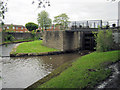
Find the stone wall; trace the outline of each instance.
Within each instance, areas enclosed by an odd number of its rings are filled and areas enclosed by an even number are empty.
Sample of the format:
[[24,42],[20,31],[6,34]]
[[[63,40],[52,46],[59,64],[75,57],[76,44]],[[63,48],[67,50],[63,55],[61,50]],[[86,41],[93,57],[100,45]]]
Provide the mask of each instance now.
[[58,49],[62,51],[63,51],[63,37],[64,31],[44,31],[43,36],[43,45],[48,47]]
[[113,38],[114,42],[120,44],[120,33],[116,32],[113,33]]
[[58,49],[62,51],[67,51],[74,50],[82,48],[82,36],[81,38],[82,34],[81,32],[75,32],[61,31],[45,31],[43,35],[43,45],[48,47]]
[[[34,36],[30,33],[26,33],[14,32],[2,32],[2,41],[4,41],[6,36],[11,35],[15,38],[15,40],[28,39],[34,38],[32,37]],[[41,33],[37,33],[36,36],[41,36]]]
[[114,32],[113,35],[114,47],[114,49],[119,49],[120,51],[120,32]]
[[82,32],[71,32],[73,31],[69,32],[65,31],[64,33],[63,42],[64,40],[63,50],[65,51],[72,50],[76,50],[82,48]]

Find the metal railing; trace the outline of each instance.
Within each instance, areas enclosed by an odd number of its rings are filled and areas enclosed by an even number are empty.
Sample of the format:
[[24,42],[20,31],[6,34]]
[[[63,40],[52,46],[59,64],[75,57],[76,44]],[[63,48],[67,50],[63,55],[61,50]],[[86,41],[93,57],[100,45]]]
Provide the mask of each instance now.
[[93,29],[99,28],[104,29],[115,28],[119,28],[120,26],[120,20],[118,19],[119,20],[116,19],[114,20],[110,20],[106,21],[102,20],[92,20],[78,21],[71,21],[68,25],[68,29],[71,30],[72,29],[73,30],[74,29],[75,30],[79,28],[79,29],[88,28],[95,28]]

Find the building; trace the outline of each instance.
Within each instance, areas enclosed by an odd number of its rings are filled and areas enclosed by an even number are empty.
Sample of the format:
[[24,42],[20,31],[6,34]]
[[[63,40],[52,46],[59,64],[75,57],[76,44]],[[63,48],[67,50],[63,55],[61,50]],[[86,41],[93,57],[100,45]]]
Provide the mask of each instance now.
[[2,28],[0,26],[0,32],[2,32]]
[[6,24],[3,26],[3,30],[11,31],[18,32],[30,32],[24,27],[26,26],[20,25],[16,25],[10,24]]
[[[46,30],[45,30],[45,26],[43,30],[44,31],[52,31],[56,31],[61,30],[60,27],[60,25],[55,26],[54,23],[52,26],[48,27],[46,27]],[[40,28],[36,29],[42,31],[42,28],[38,27]]]

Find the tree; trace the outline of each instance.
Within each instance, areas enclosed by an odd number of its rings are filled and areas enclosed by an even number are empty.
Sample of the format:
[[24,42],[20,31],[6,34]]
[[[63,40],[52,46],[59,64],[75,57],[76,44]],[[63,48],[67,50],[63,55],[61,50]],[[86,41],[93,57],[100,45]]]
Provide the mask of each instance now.
[[69,17],[64,13],[62,14],[61,14],[57,16],[54,17],[54,23],[55,21],[56,25],[60,25],[60,27],[62,30],[68,28],[68,23],[71,22],[67,20],[69,20]]
[[38,5],[38,8],[43,8],[41,7],[45,8],[46,6],[50,6],[50,1],[48,0],[34,0],[33,2],[32,0],[32,4],[35,4],[36,2],[37,1]]
[[112,50],[113,44],[114,42],[113,41],[112,30],[108,30],[104,31],[101,30],[97,33],[99,34],[94,34],[95,36],[95,40],[97,44],[96,46],[96,50],[100,52],[103,52]]
[[[32,3],[33,4],[35,4],[37,1],[38,7],[39,8],[43,8],[41,7],[45,8],[46,6],[50,6],[50,1],[48,0],[33,0]],[[112,1],[113,2],[118,0],[105,0],[108,1]]]
[[3,30],[3,26],[4,24],[3,20],[5,17],[5,13],[7,10],[7,1],[9,0],[3,1],[5,0],[0,0],[0,28],[1,26]]
[[7,2],[6,2],[2,0],[0,0],[0,18],[1,16],[0,20],[1,18],[4,19],[4,15],[7,10]]
[[42,11],[42,12],[38,14],[38,18],[37,19],[38,23],[42,29],[42,31],[44,27],[46,31],[47,27],[50,27],[52,23],[52,21],[49,17],[48,13],[46,11]]
[[38,25],[32,22],[28,22],[30,23],[26,23],[25,27],[30,31],[32,31],[38,29]]

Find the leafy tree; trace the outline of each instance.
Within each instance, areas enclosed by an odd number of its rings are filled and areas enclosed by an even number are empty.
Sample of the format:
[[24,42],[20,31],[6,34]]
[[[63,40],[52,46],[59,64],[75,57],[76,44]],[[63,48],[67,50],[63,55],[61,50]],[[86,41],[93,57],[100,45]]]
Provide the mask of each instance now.
[[5,13],[7,10],[7,2],[8,0],[3,1],[5,0],[0,0],[0,28],[1,26],[3,31],[3,27],[4,23],[3,20],[5,17]]
[[0,19],[4,19],[4,15],[7,10],[7,2],[6,2],[2,0],[0,0],[0,16],[1,18]]
[[32,4],[35,4],[36,2],[37,1],[38,5],[38,8],[43,8],[41,7],[45,8],[46,6],[50,6],[50,1],[49,0],[34,0],[32,2]]
[[108,30],[104,31],[101,30],[97,33],[99,34],[94,34],[95,36],[95,40],[97,44],[96,46],[96,50],[100,52],[103,52],[112,50],[113,44],[114,42],[113,41],[112,30]]
[[38,29],[38,25],[32,22],[28,22],[30,23],[26,23],[25,27],[30,31],[32,31]]
[[[43,8],[41,7],[46,8],[46,6],[50,6],[50,1],[48,0],[33,0],[32,3],[33,4],[37,3],[38,4],[38,8]],[[116,0],[105,0],[108,1],[113,1],[111,2],[116,1],[118,0]]]
[[50,27],[52,23],[52,21],[49,17],[48,13],[46,11],[42,11],[42,12],[38,14],[38,19],[37,17],[38,23],[42,29],[42,31],[44,27],[46,31],[47,27]]
[[55,21],[56,25],[60,25],[60,27],[62,30],[68,28],[68,26],[69,20],[68,22],[69,18],[64,12],[63,14],[61,14],[57,16],[54,17],[54,23]]

